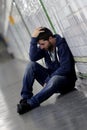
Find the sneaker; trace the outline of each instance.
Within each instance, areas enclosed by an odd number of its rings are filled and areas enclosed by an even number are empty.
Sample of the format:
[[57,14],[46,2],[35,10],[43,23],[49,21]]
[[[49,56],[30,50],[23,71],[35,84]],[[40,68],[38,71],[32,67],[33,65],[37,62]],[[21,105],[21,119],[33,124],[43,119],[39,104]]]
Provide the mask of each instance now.
[[27,103],[27,99],[21,99],[20,102],[20,104]]
[[30,105],[30,103],[29,105],[26,101],[25,103],[21,102],[23,103],[17,104],[17,113],[21,114],[20,115],[25,113],[31,110],[32,109]]

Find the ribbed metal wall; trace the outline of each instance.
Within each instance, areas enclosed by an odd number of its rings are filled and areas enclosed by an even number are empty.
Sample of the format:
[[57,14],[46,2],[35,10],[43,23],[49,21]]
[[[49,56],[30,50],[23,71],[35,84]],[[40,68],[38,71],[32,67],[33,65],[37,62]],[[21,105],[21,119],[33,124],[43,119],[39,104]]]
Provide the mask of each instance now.
[[45,0],[15,0],[13,3],[10,16],[11,15],[12,17],[14,22],[12,24],[12,20],[10,19],[7,35],[8,38],[9,48],[10,53],[11,51],[14,52],[15,57],[25,60],[28,60],[28,51],[31,35],[34,29],[35,28],[39,26],[45,26],[49,28],[55,33],[55,32],[60,34],[65,37],[72,52],[76,61],[76,65],[79,72],[83,73],[84,75],[85,76],[87,72],[87,12],[87,0],[74,0],[76,1],[70,0]]

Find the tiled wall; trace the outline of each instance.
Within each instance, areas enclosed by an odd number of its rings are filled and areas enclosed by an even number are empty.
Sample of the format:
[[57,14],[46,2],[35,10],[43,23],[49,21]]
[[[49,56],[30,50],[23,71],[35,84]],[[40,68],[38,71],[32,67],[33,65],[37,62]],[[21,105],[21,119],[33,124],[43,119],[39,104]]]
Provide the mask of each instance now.
[[[25,59],[28,60],[28,51],[30,39],[32,33],[35,27],[42,26],[46,26],[52,30],[54,32],[58,33],[63,36],[65,37],[72,52],[74,56],[76,61],[76,65],[79,72],[81,72],[85,74],[87,73],[87,0],[53,0],[15,0],[16,4],[13,5],[13,9],[11,14],[13,17],[15,21],[15,24],[13,25],[12,26],[10,22],[9,24],[7,36],[9,39],[9,51],[12,45],[13,47],[14,45],[14,53],[17,58]],[[17,48],[18,46],[18,50]],[[16,52],[17,50],[17,54]]]
[[[74,56],[76,61],[77,61],[76,65],[78,70],[79,71],[83,73],[87,73],[87,12],[87,0],[64,0],[58,1],[60,0],[55,0],[53,3],[52,0],[43,0],[45,6],[49,14],[49,16],[51,12],[51,17],[50,17],[56,29],[57,34],[58,33],[57,26],[59,26],[61,31],[63,35],[66,39],[71,50]],[[56,18],[56,25],[55,23],[54,18],[55,16]]]

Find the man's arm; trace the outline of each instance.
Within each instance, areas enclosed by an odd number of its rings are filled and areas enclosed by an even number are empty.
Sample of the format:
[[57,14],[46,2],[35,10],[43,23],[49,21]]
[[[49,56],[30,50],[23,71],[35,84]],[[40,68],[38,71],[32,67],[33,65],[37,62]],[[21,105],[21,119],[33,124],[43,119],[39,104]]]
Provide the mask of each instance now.
[[32,35],[31,42],[30,43],[30,47],[29,54],[31,61],[36,61],[44,57],[44,51],[40,49],[37,45],[37,38],[39,34],[40,33],[44,31],[39,30],[42,28],[40,27],[36,29],[35,29]]

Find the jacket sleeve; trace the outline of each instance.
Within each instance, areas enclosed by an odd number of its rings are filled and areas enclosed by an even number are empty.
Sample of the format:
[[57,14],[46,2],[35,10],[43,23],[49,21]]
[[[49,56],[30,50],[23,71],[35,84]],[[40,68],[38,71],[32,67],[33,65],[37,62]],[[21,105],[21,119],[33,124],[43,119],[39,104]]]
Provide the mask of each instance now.
[[30,47],[29,52],[29,56],[31,61],[36,61],[44,57],[44,51],[40,49],[37,45],[37,38],[31,38]]
[[60,66],[57,70],[52,73],[50,77],[46,77],[48,78],[44,81],[47,82],[48,82],[51,77],[55,75],[68,76],[70,75],[74,67],[74,60],[70,50],[69,49],[68,45],[67,45],[65,40],[63,40],[59,45],[58,49],[58,53],[59,57]]

